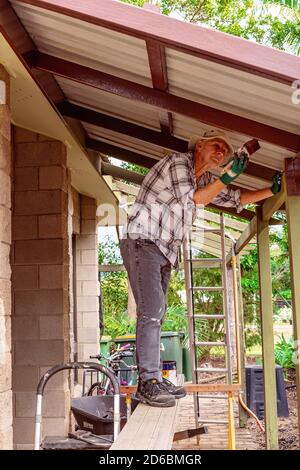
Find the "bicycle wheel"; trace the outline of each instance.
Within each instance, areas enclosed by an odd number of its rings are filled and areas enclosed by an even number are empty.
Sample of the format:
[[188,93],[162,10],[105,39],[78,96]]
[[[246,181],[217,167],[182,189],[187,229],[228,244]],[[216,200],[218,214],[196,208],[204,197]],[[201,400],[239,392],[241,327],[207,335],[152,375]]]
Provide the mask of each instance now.
[[87,393],[87,396],[96,396],[109,395],[113,395],[113,388],[111,383],[110,382],[105,386],[100,382],[94,382],[96,383],[92,384]]

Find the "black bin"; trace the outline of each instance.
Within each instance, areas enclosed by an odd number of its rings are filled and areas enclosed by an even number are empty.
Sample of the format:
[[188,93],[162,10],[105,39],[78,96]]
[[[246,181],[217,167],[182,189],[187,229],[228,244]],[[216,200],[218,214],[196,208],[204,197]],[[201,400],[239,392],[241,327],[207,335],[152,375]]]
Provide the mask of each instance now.
[[[264,419],[264,386],[263,369],[261,365],[245,366],[246,375],[247,406],[256,414],[259,419]],[[277,413],[279,417],[285,417],[289,416],[288,404],[287,399],[285,386],[282,367],[276,364],[276,377],[277,399]]]
[[[113,403],[114,397],[109,395],[105,396],[88,396],[77,398],[73,398],[71,401],[71,410],[80,429],[88,431],[96,435],[113,435],[114,428],[113,415]],[[120,409],[121,419],[120,428],[122,429],[126,422],[127,418],[127,409],[125,400],[126,396],[121,394],[120,399]],[[136,398],[132,398],[131,411],[133,412],[139,402]]]

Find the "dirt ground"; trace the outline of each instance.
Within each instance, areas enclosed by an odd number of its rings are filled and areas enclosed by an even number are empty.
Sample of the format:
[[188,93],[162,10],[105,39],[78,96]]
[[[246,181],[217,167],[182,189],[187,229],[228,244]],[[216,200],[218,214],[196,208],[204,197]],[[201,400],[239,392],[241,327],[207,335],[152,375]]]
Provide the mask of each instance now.
[[[299,450],[298,435],[297,401],[296,390],[296,379],[294,370],[289,370],[287,374],[287,380],[285,381],[289,411],[289,416],[287,417],[278,418],[278,427],[279,449],[284,450]],[[247,427],[253,436],[253,440],[257,443],[260,449],[265,449],[265,445],[264,434],[262,434],[253,418],[249,418],[247,422]],[[224,365],[222,360],[215,358],[205,359],[201,362],[201,366],[214,367],[223,367]],[[201,373],[201,379],[205,379],[211,377],[211,374]],[[247,363],[250,364],[255,363],[255,359],[252,357],[247,358]],[[262,422],[263,426],[264,422]]]
[[[289,416],[287,417],[278,418],[278,427],[279,449],[284,450],[299,450],[298,437],[298,429],[297,408],[296,385],[295,370],[288,371],[288,381],[286,381],[286,388],[289,411]],[[251,430],[253,437],[259,445],[260,450],[265,448],[264,436],[258,428],[254,420],[252,418],[248,420],[247,428]]]

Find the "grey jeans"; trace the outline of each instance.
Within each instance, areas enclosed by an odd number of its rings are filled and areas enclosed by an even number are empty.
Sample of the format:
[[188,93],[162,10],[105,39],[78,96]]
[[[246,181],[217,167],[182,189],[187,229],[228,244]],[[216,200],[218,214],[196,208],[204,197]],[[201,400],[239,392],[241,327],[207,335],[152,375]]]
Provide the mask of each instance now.
[[132,239],[128,238],[121,240],[120,248],[124,264],[127,271],[129,279],[137,307],[136,350],[137,364],[140,378],[144,381],[154,378],[161,381],[162,377],[160,366],[160,339],[161,325],[164,319],[166,308],[166,294],[169,283],[171,271],[171,264],[152,241],[147,239]]

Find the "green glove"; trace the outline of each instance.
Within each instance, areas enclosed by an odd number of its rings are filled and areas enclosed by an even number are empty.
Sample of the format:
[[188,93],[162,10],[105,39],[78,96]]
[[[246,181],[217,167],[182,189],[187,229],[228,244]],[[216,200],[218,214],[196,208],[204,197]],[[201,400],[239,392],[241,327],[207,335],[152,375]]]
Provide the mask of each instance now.
[[279,171],[275,173],[272,179],[273,183],[270,189],[272,189],[271,190],[273,194],[277,194],[281,189],[282,177],[282,173]]
[[243,152],[239,152],[241,153],[239,155],[235,155],[234,157],[225,168],[225,171],[220,178],[221,181],[226,185],[230,184],[233,181],[246,169],[248,163],[249,157],[249,155],[247,151]]

